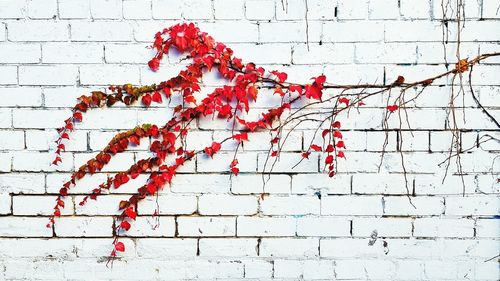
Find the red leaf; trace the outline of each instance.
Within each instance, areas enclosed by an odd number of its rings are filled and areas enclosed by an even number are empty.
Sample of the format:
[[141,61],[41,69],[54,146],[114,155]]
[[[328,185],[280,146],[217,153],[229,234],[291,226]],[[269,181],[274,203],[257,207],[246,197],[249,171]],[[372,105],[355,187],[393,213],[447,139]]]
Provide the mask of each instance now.
[[242,132],[244,133],[238,134],[233,135],[233,139],[234,139],[239,142],[246,141],[248,141],[248,136],[247,132]]
[[335,121],[332,125],[333,129],[334,128],[340,129],[341,125],[342,124],[338,121]]
[[282,83],[286,81],[288,75],[287,74],[287,73],[275,71],[271,71],[271,73],[275,75],[278,79],[280,83]]
[[142,103],[147,106],[149,107],[151,103],[151,95],[149,94],[145,94],[142,98]]
[[315,144],[313,144],[309,147],[315,151],[320,151],[323,149],[321,147]]
[[136,135],[132,135],[131,137],[130,135],[129,141],[135,145],[140,145],[140,140]]
[[341,148],[345,148],[345,145],[343,141],[338,141],[336,145],[336,147]]
[[326,129],[322,131],[322,136],[324,139],[326,135],[330,133],[330,130]]
[[305,158],[307,158],[308,160],[308,158],[311,153],[309,152],[304,152],[303,154],[302,152],[302,157]]
[[76,112],[73,114],[73,118],[78,121],[82,121],[83,117],[82,118],[82,113],[80,112]]
[[120,227],[125,230],[127,231],[129,230],[131,226],[129,222],[124,220],[120,223]]
[[343,137],[340,131],[335,131],[333,134],[335,138],[342,138]]
[[325,151],[330,153],[334,151],[334,148],[332,144],[329,144],[326,149]]
[[318,100],[321,100],[322,94],[321,89],[315,84],[311,85],[306,85],[305,92],[306,97]]
[[160,64],[160,60],[158,58],[154,57],[153,59],[148,62],[148,65],[152,71],[158,71]]
[[339,103],[343,103],[347,106],[349,106],[349,104],[350,100],[344,97],[340,98],[338,100]]
[[233,167],[232,169],[231,167],[231,172],[236,176],[237,176],[239,172],[239,168],[235,167]]
[[345,158],[345,155],[343,151],[339,151],[337,155],[337,157],[342,158],[346,159]]
[[130,207],[126,209],[125,212],[126,216],[134,220],[136,219],[137,215],[135,211],[134,211],[132,207]]
[[298,85],[291,85],[288,87],[290,92],[294,92],[295,91],[299,93],[300,94],[302,94],[302,86]]
[[325,160],[326,165],[327,164],[329,164],[333,163],[333,157],[332,155],[328,155]]
[[117,242],[115,245],[115,247],[116,251],[123,252],[125,251],[125,245],[121,242]]
[[387,107],[387,108],[391,113],[397,110],[399,107],[398,105],[390,105],[388,106]]
[[324,84],[322,83],[326,82],[326,76],[322,75],[320,76],[319,76],[315,78],[314,79],[317,84]]
[[158,92],[154,92],[152,96],[152,101],[153,101],[157,103],[161,103],[162,102],[162,98],[160,93]]

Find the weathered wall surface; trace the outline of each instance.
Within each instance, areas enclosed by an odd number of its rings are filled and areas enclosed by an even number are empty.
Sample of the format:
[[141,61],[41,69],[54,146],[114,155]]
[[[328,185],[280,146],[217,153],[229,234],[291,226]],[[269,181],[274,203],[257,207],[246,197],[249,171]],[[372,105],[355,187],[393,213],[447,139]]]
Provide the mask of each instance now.
[[[80,199],[107,177],[104,172],[81,182],[68,199],[63,214],[53,229],[44,227],[61,183],[69,178],[69,173],[99,151],[116,132],[147,122],[159,125],[168,120],[172,109],[165,105],[148,109],[138,106],[125,109],[119,107],[89,112],[85,121],[77,127],[60,167],[50,166],[56,130],[69,115],[77,97],[95,89],[105,89],[107,84],[147,84],[165,80],[176,74],[181,67],[176,56],[156,74],[145,65],[153,53],[145,48],[158,30],[182,21],[191,21],[234,49],[237,56],[267,68],[287,71],[291,81],[307,82],[310,77],[324,73],[332,83],[391,82],[400,74],[408,80],[422,79],[446,70],[443,46],[447,48],[447,62],[455,63],[455,43],[443,44],[441,0],[307,0],[307,25],[305,0],[108,0],[0,0],[0,279],[101,280],[155,279],[294,280],[497,280],[499,276],[499,206],[500,142],[491,140],[477,147],[477,140],[486,134],[499,138],[499,130],[480,112],[466,88],[466,99],[459,101],[467,117],[461,137],[465,147],[476,147],[462,157],[466,197],[453,160],[447,179],[442,183],[445,167],[437,165],[447,157],[451,136],[447,131],[445,107],[450,94],[449,79],[441,80],[426,90],[408,112],[413,132],[398,133],[399,121],[392,119],[388,132],[382,130],[382,114],[386,105],[375,99],[359,111],[343,117],[347,159],[339,162],[340,173],[333,180],[324,175],[319,154],[294,169],[290,169],[309,142],[314,128],[302,127],[293,133],[268,184],[263,188],[260,175],[270,137],[265,133],[252,135],[239,157],[241,176],[231,178],[227,171],[233,147],[211,159],[201,156],[190,162],[158,198],[160,224],[154,231],[156,198],[149,199],[139,205],[140,216],[125,241],[127,251],[111,270],[104,265],[111,247],[113,218],[117,203],[141,183],[132,182],[81,208]],[[500,50],[500,14],[497,0],[465,1],[466,22],[462,32],[462,58]],[[500,115],[500,59],[491,59],[474,68],[473,87],[482,104],[498,119]],[[224,121],[202,120],[193,126],[188,145],[198,149],[227,135]],[[145,144],[115,158],[105,172],[123,171],[147,153]],[[414,207],[408,202],[399,152],[404,155]],[[208,75],[203,82],[208,89],[222,82]],[[389,141],[379,173],[378,166],[386,133]],[[449,22],[449,39],[455,38],[457,24]]]

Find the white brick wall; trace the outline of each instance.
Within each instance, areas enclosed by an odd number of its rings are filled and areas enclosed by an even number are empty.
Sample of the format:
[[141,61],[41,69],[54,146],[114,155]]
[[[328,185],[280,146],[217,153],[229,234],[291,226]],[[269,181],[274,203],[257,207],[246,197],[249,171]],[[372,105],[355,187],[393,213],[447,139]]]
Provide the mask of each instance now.
[[[314,154],[295,169],[291,169],[315,134],[311,125],[302,125],[291,134],[267,184],[258,172],[263,169],[270,137],[266,132],[252,134],[238,157],[241,175],[232,178],[227,172],[235,146],[228,145],[212,159],[202,154],[185,165],[170,187],[165,187],[158,196],[141,200],[133,227],[121,240],[128,249],[110,270],[104,262],[110,251],[118,202],[136,191],[147,174],[82,207],[77,204],[113,171],[121,171],[147,155],[149,140],[114,159],[104,172],[82,180],[71,192],[65,207],[53,228],[45,227],[60,185],[70,177],[70,172],[96,154],[116,133],[145,122],[162,123],[170,118],[173,104],[148,109],[119,107],[88,112],[83,123],[77,125],[59,167],[50,166],[56,132],[79,96],[94,90],[105,90],[108,84],[149,84],[168,79],[179,71],[179,55],[173,54],[158,73],[153,73],[145,66],[153,53],[147,48],[158,30],[183,21],[192,21],[215,38],[231,47],[245,62],[252,61],[270,70],[285,70],[291,80],[307,83],[309,78],[324,73],[332,83],[389,83],[401,74],[408,80],[425,78],[446,70],[443,54],[453,66],[456,43],[443,44],[442,2],[450,7],[444,15],[453,17],[457,0],[197,0],[0,0],[0,280],[415,280],[499,280],[498,255],[500,248],[500,183],[499,141],[489,141],[463,155],[464,178],[457,175],[454,165],[443,183],[444,168],[436,165],[447,157],[451,136],[445,126],[445,111],[450,91],[447,78],[436,82],[443,87],[431,86],[408,109],[408,118],[414,131],[398,133],[399,121],[389,120],[390,132],[383,132],[381,119],[385,106],[380,99],[370,99],[366,107],[342,117],[347,158],[338,162],[340,173],[330,180],[323,172],[322,156]],[[467,20],[463,28],[461,51],[464,57],[500,51],[498,0],[464,0]],[[481,102],[499,119],[500,59],[494,58],[474,67],[473,87]],[[467,120],[461,135],[465,148],[476,146],[477,139],[486,134],[499,138],[500,132],[478,109],[468,94],[457,103],[464,106]],[[228,123],[207,118],[195,123],[187,141],[190,148],[199,149],[227,135]],[[410,201],[402,173],[400,149],[405,157]],[[206,87],[222,84],[214,74],[203,78]],[[254,106],[264,108],[278,99],[265,97]],[[448,34],[451,42],[456,34],[455,22],[449,22]],[[380,154],[387,133],[388,139],[387,154],[381,163]],[[462,179],[467,186],[462,196]]]

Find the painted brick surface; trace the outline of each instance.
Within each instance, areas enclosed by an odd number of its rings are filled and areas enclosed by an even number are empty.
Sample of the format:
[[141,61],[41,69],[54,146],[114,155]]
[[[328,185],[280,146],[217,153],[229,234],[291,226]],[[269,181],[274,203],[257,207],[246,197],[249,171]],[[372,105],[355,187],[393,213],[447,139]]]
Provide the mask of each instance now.
[[[268,182],[259,172],[265,167],[270,136],[266,133],[251,134],[239,157],[240,176],[232,178],[227,171],[235,146],[227,145],[212,159],[202,154],[189,163],[157,197],[140,201],[137,222],[123,240],[127,250],[111,269],[104,265],[111,246],[117,203],[135,192],[141,180],[132,181],[82,207],[77,204],[109,175],[128,168],[132,163],[148,155],[148,139],[127,153],[117,156],[103,172],[81,181],[71,192],[64,211],[53,228],[45,228],[57,192],[70,173],[98,152],[118,132],[146,122],[160,124],[168,120],[178,100],[146,110],[140,106],[89,111],[83,124],[78,124],[59,167],[50,166],[57,129],[67,117],[78,96],[93,90],[104,90],[108,84],[144,84],[160,82],[176,74],[185,61],[173,53],[159,73],[153,73],[145,65],[153,52],[148,48],[156,31],[182,21],[192,21],[234,50],[237,56],[267,68],[287,71],[291,80],[307,83],[309,78],[324,73],[332,83],[389,83],[402,74],[408,80],[422,79],[446,70],[445,61],[454,65],[456,26],[452,21],[444,33],[451,40],[443,45],[442,17],[453,17],[457,0],[421,0],[0,0],[0,280],[416,280],[499,280],[498,254],[500,250],[500,156],[499,129],[492,125],[469,96],[457,102],[464,107],[467,123],[461,121],[463,148],[473,148],[462,157],[464,177],[459,176],[453,163],[444,182],[444,165],[438,166],[448,155],[451,139],[444,110],[449,100],[449,79],[439,80],[408,106],[408,118],[413,131],[398,132],[399,120],[389,120],[389,131],[383,131],[382,120],[385,106],[379,98],[343,120],[347,160],[339,159],[339,174],[332,180],[324,174],[321,154],[311,154],[310,160],[293,167],[314,137],[314,127],[301,123],[290,136]],[[461,52],[464,57],[500,51],[500,17],[498,0],[464,0],[467,20],[463,26]],[[496,118],[500,118],[500,61],[497,57],[474,67],[472,86],[481,101]],[[190,149],[201,149],[212,142],[226,137],[231,126],[224,121],[207,118],[193,124],[187,142]],[[222,83],[216,76],[207,75],[202,82],[209,90]],[[260,110],[280,101],[274,97],[264,98],[253,105]],[[386,135],[388,140],[384,159],[380,158]],[[497,138],[477,146],[487,135]],[[402,173],[401,155],[405,160],[406,180]]]

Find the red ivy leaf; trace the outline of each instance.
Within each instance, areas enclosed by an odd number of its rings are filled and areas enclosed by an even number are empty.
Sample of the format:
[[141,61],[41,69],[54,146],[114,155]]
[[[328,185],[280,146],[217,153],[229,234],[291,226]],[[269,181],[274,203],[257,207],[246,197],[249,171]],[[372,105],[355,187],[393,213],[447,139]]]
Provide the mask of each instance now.
[[390,105],[388,106],[387,107],[387,108],[391,113],[397,110],[399,107],[398,105]]
[[130,207],[126,209],[125,212],[126,216],[134,220],[136,219],[137,215],[135,211],[134,211],[132,207]]
[[328,155],[325,160],[326,165],[327,164],[329,164],[333,163],[333,157],[332,155]]
[[315,144],[313,144],[309,147],[315,151],[320,151],[323,149],[321,147]]
[[339,151],[337,155],[337,157],[342,158],[346,159],[345,158],[345,155],[343,151]]
[[345,145],[343,141],[338,141],[336,145],[336,147],[341,148],[345,148]]
[[129,222],[124,220],[120,223],[120,227],[125,230],[127,231],[129,230],[131,226]]
[[151,95],[149,94],[145,94],[142,98],[142,103],[147,106],[149,107],[151,103],[152,99],[151,100]]
[[154,92],[154,94],[152,96],[152,101],[157,102],[155,103],[160,103],[162,102],[162,98],[160,93],[158,92]]
[[339,103],[343,103],[347,106],[349,106],[349,104],[350,100],[344,97],[340,98],[338,100]]
[[160,60],[158,58],[154,57],[153,59],[148,62],[148,65],[152,71],[156,71],[155,72],[159,70],[160,62]]
[[307,158],[308,159],[310,154],[312,153],[308,152],[304,152],[303,154],[302,152],[302,157],[305,158]]
[[117,242],[115,245],[115,247],[116,251],[123,252],[125,251],[125,245],[121,242]]

